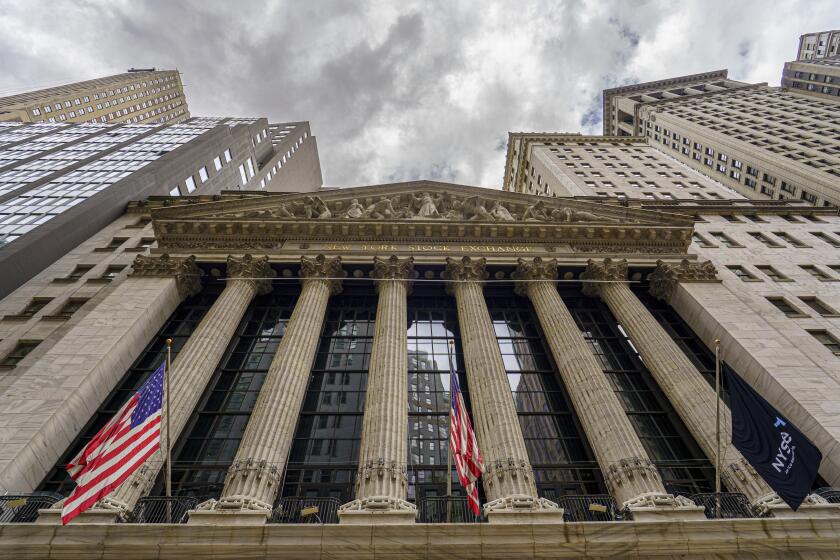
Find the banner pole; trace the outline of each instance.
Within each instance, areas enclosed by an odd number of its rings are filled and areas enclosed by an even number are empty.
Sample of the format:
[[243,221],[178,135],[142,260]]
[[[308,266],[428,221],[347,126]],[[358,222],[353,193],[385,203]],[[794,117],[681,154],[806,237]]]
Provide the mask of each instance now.
[[446,474],[447,480],[447,523],[450,523],[451,511],[451,502],[452,480],[451,473],[452,451],[451,446],[452,414],[453,381],[454,361],[454,354],[453,350],[454,340],[448,340],[448,351],[450,364],[449,373],[449,390],[450,394],[449,411],[449,420],[447,432],[449,436],[447,443],[447,470]]
[[170,388],[171,366],[171,353],[172,339],[168,338],[166,341],[167,352],[166,357],[166,365],[164,373],[165,383],[166,431],[166,446],[165,455],[166,459],[165,480],[165,489],[167,501],[166,516],[167,523],[171,523],[171,453],[170,430]]
[[716,510],[716,518],[721,518],[720,503],[721,482],[720,475],[721,456],[720,429],[720,408],[721,398],[720,391],[721,387],[720,370],[720,340],[715,338],[715,377],[716,409],[716,445],[715,468],[715,488]]

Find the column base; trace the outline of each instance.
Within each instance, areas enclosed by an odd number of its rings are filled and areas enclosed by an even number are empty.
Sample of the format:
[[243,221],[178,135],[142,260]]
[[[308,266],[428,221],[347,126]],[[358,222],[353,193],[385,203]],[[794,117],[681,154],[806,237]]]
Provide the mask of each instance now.
[[[96,524],[94,525],[109,524],[116,524],[120,519],[120,512],[110,509],[90,508],[73,519],[70,524],[75,525]],[[61,509],[44,509],[39,511],[39,515],[34,524],[44,524],[61,525]]]
[[625,502],[623,506],[629,509],[635,522],[649,522],[675,520],[697,520],[706,519],[704,507],[698,506],[690,500],[682,496],[675,496],[670,494],[646,493]]
[[811,494],[807,497],[796,511],[793,510],[775,493],[757,500],[754,504],[763,514],[776,518],[840,518],[840,504],[830,503],[819,495]]
[[263,510],[235,509],[197,509],[188,512],[188,525],[215,526],[254,526],[265,525],[270,516],[271,512]]
[[489,502],[483,506],[484,512],[489,524],[531,524],[564,523],[564,510],[554,503],[546,499],[525,495],[513,495]]
[[340,524],[364,525],[381,524],[385,525],[412,524],[416,522],[417,510],[415,505],[401,499],[384,496],[373,496],[353,501],[341,506],[338,512]]

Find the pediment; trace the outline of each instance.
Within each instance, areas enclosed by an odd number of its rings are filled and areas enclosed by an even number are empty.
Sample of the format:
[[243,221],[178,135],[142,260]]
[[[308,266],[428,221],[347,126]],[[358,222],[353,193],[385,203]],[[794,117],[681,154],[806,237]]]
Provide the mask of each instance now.
[[268,194],[235,200],[222,200],[190,205],[156,209],[152,212],[155,220],[177,219],[298,221],[305,220],[332,221],[445,222],[528,223],[550,223],[667,225],[684,226],[691,223],[685,217],[644,210],[570,199],[559,199],[430,181],[329,190],[297,195]]
[[693,221],[685,216],[584,200],[552,198],[431,181],[404,183],[319,191],[305,194],[281,194],[254,192],[222,195],[217,200],[177,201],[174,206],[154,208],[151,213],[160,249],[178,250],[275,249],[288,242],[360,241],[416,242],[445,241],[540,243],[557,244],[576,252],[684,253],[690,243]]

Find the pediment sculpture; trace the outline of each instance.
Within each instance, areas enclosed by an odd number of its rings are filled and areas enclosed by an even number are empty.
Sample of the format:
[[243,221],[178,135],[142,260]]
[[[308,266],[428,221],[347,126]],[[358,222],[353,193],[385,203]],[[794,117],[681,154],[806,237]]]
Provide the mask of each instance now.
[[549,201],[541,200],[520,203],[489,199],[479,195],[463,196],[425,191],[418,194],[410,193],[383,195],[345,200],[324,200],[319,196],[309,195],[297,200],[274,202],[269,207],[244,211],[236,217],[248,218],[325,220],[329,219],[350,220],[426,220],[471,221],[505,223],[520,222],[570,223],[575,222],[600,222],[617,223],[619,219],[574,208],[554,200]]

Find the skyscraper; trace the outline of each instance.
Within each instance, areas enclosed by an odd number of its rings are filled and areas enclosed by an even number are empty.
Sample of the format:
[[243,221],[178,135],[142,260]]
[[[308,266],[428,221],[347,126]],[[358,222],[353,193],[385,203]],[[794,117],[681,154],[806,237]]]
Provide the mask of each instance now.
[[253,190],[306,192],[320,189],[321,175],[316,145],[306,122],[270,124],[263,118],[194,118],[179,124],[137,124],[117,125],[98,123],[71,124],[47,123],[36,124],[0,123],[0,270],[0,296],[7,294],[46,266],[120,216],[130,201],[157,195],[215,194],[225,190]]
[[70,122],[99,122],[144,123],[183,122],[190,117],[179,72],[175,70],[158,70],[153,69],[131,69],[125,73],[37,90],[0,98],[0,121],[13,121],[39,123]]
[[812,60],[785,62],[781,82],[782,87],[795,89],[807,94],[831,101],[840,99],[840,55]]
[[805,34],[800,37],[796,60],[811,60],[834,56],[840,54],[840,30],[829,30],[831,31],[814,32]]
[[[653,82],[604,91],[605,133],[645,135],[654,146],[689,166],[749,198],[759,200],[795,198],[814,205],[840,205],[840,139],[835,132],[840,124],[840,98],[815,98],[792,89],[770,87],[765,84],[746,84],[724,80],[724,72],[714,84],[691,75],[673,79],[674,87],[663,91],[662,82]],[[690,95],[676,95],[681,91],[699,89],[693,85],[683,88],[676,86],[682,82],[702,84],[704,92]],[[649,91],[658,91],[661,95],[651,95]]]

